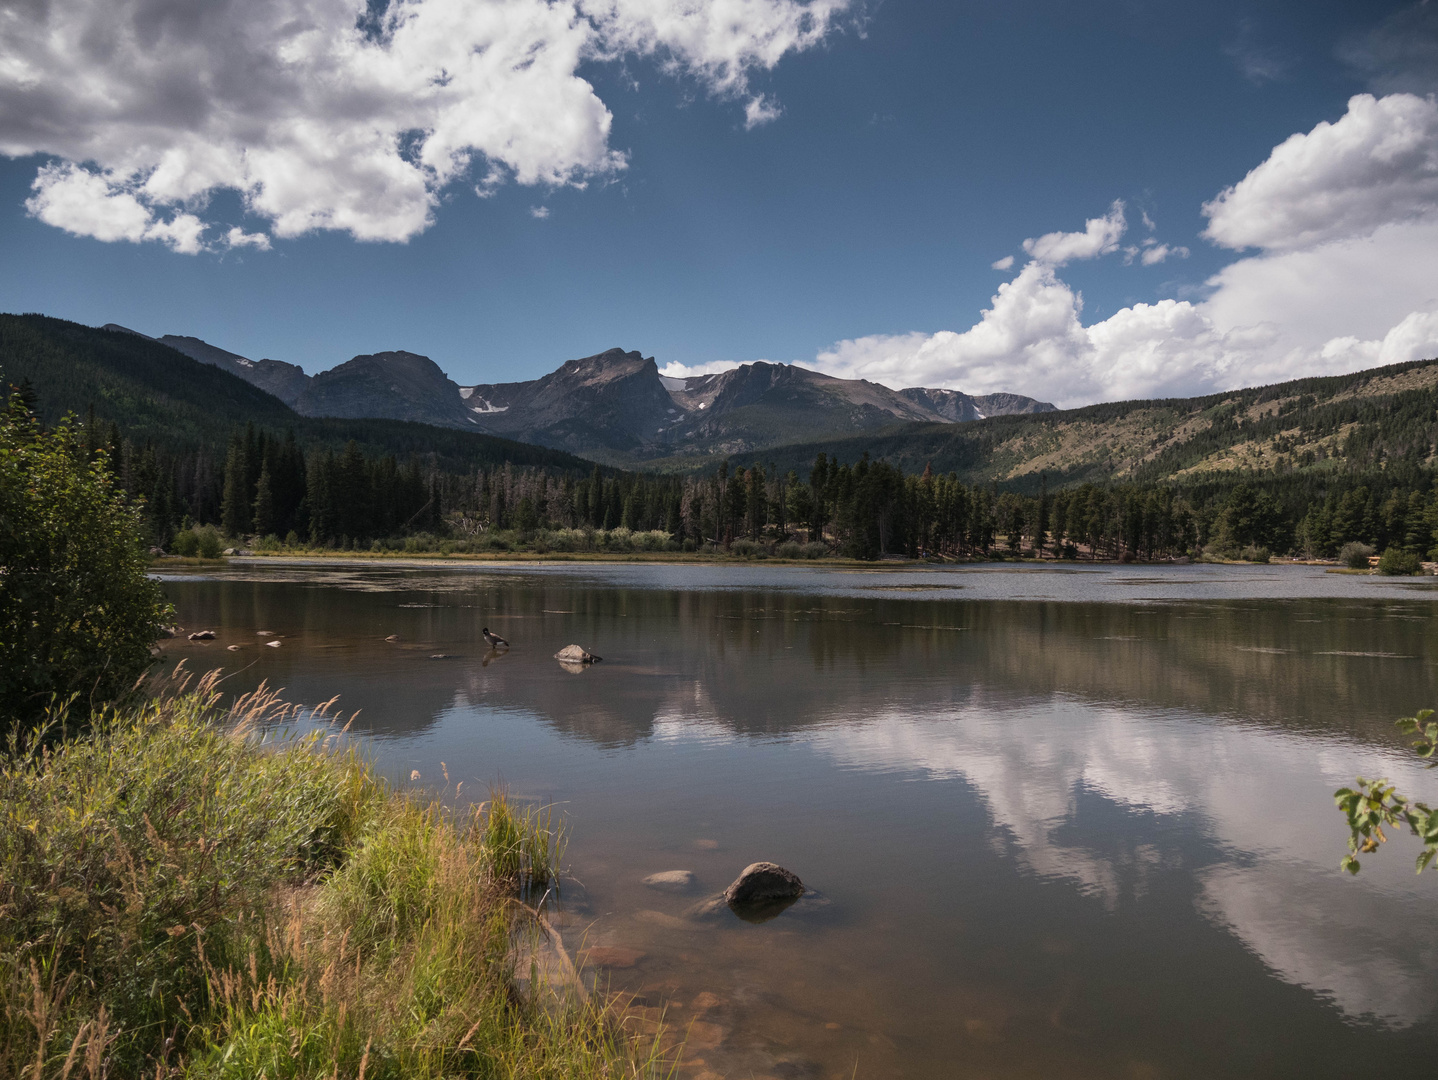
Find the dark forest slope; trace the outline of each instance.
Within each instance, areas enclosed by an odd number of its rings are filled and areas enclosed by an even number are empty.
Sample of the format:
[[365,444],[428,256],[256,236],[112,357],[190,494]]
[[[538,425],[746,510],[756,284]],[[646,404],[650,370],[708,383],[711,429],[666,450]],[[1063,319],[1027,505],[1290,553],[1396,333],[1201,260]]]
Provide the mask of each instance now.
[[208,450],[221,455],[232,429],[250,423],[278,434],[292,429],[301,446],[338,448],[354,439],[367,454],[433,455],[442,469],[462,469],[508,462],[521,466],[542,466],[569,471],[589,471],[591,464],[570,454],[488,435],[397,420],[312,418],[299,415],[274,396],[223,369],[197,361],[157,341],[123,331],[98,329],[41,315],[0,315],[0,381],[8,385],[28,381],[37,398],[36,411],[48,425],[70,412],[85,417],[91,408],[101,424],[114,423],[127,439],[176,451]]

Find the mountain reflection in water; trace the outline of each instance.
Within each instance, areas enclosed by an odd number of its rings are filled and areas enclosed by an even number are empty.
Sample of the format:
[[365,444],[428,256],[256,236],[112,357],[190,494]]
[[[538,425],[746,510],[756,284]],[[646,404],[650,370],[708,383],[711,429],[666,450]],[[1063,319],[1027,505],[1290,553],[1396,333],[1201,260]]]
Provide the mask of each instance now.
[[[1438,778],[1410,762],[1391,720],[1436,701],[1433,600],[1421,581],[1395,583],[1282,567],[862,574],[763,568],[575,567],[447,570],[257,564],[208,575],[166,577],[183,625],[220,631],[213,644],[172,643],[192,668],[226,665],[238,691],[265,679],[301,702],[340,696],[385,772],[468,777],[465,794],[501,777],[516,791],[561,801],[574,829],[574,917],[590,941],[640,949],[647,959],[610,977],[688,1022],[703,994],[729,1003],[702,1014],[723,1037],[703,1055],[719,1072],[812,1075],[932,1075],[963,1059],[977,1075],[1107,1075],[1141,1066],[1162,1075],[1321,1075],[1380,1061],[1402,1070],[1438,1049],[1438,883],[1411,874],[1411,844],[1369,859],[1357,881],[1336,872],[1345,834],[1330,793],[1358,773],[1388,775],[1434,800]],[[692,869],[711,893],[759,857],[791,864],[830,904],[744,930],[725,924],[685,931],[681,904],[637,884],[655,870]],[[552,657],[570,642],[594,649],[605,662],[570,675]],[[515,644],[496,655],[479,638],[484,624]],[[260,628],[286,635],[281,650],[254,648]]]

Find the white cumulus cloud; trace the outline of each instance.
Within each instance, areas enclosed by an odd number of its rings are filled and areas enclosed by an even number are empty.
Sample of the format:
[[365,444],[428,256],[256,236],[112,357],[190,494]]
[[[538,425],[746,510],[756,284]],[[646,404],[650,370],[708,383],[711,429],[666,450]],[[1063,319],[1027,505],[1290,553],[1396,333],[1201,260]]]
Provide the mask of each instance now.
[[103,241],[129,241],[156,240],[167,244],[178,252],[193,254],[201,250],[200,236],[205,226],[193,214],[178,212],[167,220],[159,219],[154,211],[140,200],[121,177],[103,175],[80,168],[70,163],[54,163],[41,168],[32,186],[34,193],[26,202],[27,211],[45,223],[78,235],[92,236]]
[[213,193],[232,189],[276,237],[289,237],[320,229],[343,230],[359,240],[404,241],[430,226],[442,190],[476,170],[481,195],[508,181],[538,186],[581,185],[625,168],[626,156],[609,145],[612,114],[577,70],[587,61],[654,55],[671,74],[691,78],[710,94],[744,101],[748,127],[779,115],[777,102],[750,90],[751,76],[822,40],[851,0],[391,0],[376,15],[364,0],[36,0],[0,11],[0,153],[13,157],[43,154],[58,160],[41,167],[28,208],[40,220],[80,234],[108,240],[160,240],[183,252],[205,247],[203,214]]
[[1379,99],[1365,93],[1351,98],[1346,114],[1335,123],[1320,122],[1312,131],[1293,135],[1276,147],[1263,163],[1203,207],[1210,221],[1204,237],[1226,247],[1292,251],[1327,241],[1366,235],[1383,225],[1430,215],[1438,204],[1438,102],[1402,92]]
[[224,238],[225,245],[230,248],[252,247],[258,250],[269,250],[271,246],[269,237],[262,233],[247,233],[241,228],[237,226],[229,229]]
[[[1438,101],[1396,93],[1387,97],[1355,96],[1342,118],[1286,140],[1249,174],[1203,207],[1210,221],[1204,237],[1232,249],[1257,249],[1209,278],[1207,299],[1134,304],[1101,321],[1083,325],[1083,297],[1057,275],[1056,269],[1072,259],[1097,257],[1117,250],[1125,228],[1122,202],[1078,232],[1049,234],[1023,243],[1032,260],[999,288],[978,322],[965,331],[874,336],[838,342],[809,365],[837,376],[869,379],[897,388],[918,385],[955,388],[974,393],[1008,391],[1032,394],[1065,406],[1125,398],[1197,394],[1315,374],[1337,373],[1438,355]],[[1124,251],[1147,266],[1188,254],[1187,248],[1149,239]]]
[[1145,244],[1139,255],[1141,263],[1146,266],[1155,265],[1166,261],[1169,257],[1188,258],[1191,253],[1187,247],[1163,243]]
[[1053,232],[1037,238],[1025,239],[1022,248],[1035,261],[1057,267],[1076,259],[1090,259],[1116,251],[1126,228],[1124,202],[1116,200],[1106,215],[1088,220],[1082,232]]

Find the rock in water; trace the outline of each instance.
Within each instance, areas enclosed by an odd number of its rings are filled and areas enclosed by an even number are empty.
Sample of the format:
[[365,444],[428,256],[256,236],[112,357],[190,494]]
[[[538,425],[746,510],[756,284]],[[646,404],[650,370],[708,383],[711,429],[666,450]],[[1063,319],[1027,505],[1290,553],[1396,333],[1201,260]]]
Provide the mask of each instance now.
[[555,653],[555,659],[565,663],[591,663],[600,661],[602,658],[591,653],[577,645],[572,644]]
[[776,902],[796,900],[804,894],[805,887],[800,879],[790,871],[773,863],[765,861],[750,864],[725,891],[724,899],[732,908],[772,904]]
[[694,874],[686,870],[675,870],[652,874],[643,879],[643,884],[651,888],[663,891],[680,893],[689,891],[694,883]]
[[216,637],[214,632],[209,630],[205,630],[188,634],[189,641],[212,640]]

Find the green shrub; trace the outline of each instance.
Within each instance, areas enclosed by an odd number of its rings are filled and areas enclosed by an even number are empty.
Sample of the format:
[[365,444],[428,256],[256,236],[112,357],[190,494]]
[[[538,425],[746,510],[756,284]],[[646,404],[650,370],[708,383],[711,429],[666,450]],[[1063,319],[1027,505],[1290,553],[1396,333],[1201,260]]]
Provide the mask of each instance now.
[[1383,552],[1378,563],[1378,572],[1383,575],[1398,576],[1410,576],[1418,573],[1421,568],[1419,556],[1415,553],[1395,547],[1390,547]]
[[1369,565],[1369,559],[1374,553],[1373,547],[1354,540],[1343,545],[1338,556],[1340,563],[1352,569],[1367,569]]
[[117,488],[104,461],[87,461],[68,420],[46,433],[16,399],[0,415],[0,638],[0,732],[11,725],[39,721],[52,699],[78,695],[95,702],[111,701],[131,688],[151,663],[151,648],[173,613],[159,584],[149,578],[141,515]]
[[220,559],[224,546],[223,539],[214,525],[205,525],[197,530],[199,552],[200,558],[211,559]]
[[1270,562],[1271,554],[1268,548],[1263,546],[1251,546],[1243,549],[1239,554],[1239,558],[1248,562],[1266,564]]
[[170,545],[170,549],[173,554],[189,558],[197,557],[209,559],[219,558],[225,545],[222,536],[213,525],[196,526],[177,532]]
[[778,545],[775,553],[777,557],[788,559],[798,559],[803,557],[803,546],[794,541],[788,541]]

